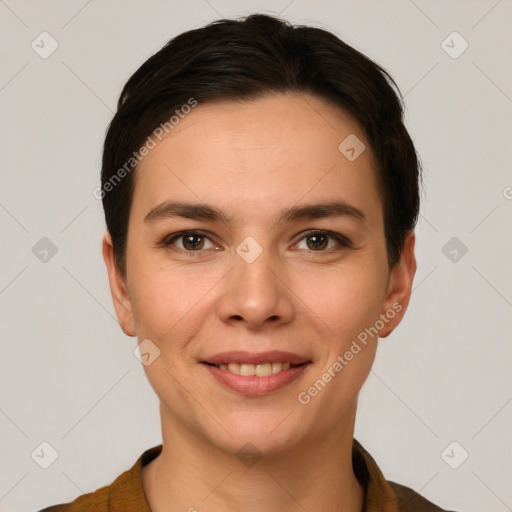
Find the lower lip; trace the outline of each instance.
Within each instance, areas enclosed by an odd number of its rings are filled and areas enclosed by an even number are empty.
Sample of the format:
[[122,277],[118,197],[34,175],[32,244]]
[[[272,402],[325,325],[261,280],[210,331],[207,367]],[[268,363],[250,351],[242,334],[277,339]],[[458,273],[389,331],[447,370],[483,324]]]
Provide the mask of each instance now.
[[214,366],[202,363],[216,379],[238,393],[251,396],[260,396],[269,394],[282,388],[299,377],[309,365],[311,363],[306,363],[280,372],[266,377],[246,376],[235,374],[227,370],[222,370]]

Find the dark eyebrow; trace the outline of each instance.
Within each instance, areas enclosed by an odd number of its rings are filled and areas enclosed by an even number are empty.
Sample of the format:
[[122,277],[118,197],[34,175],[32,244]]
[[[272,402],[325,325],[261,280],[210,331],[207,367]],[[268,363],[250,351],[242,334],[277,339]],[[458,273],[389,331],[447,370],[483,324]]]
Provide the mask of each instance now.
[[[363,211],[344,201],[339,200],[326,203],[319,203],[296,206],[281,212],[277,220],[276,224],[287,223],[302,219],[317,219],[329,217],[349,217],[365,224],[366,218]],[[178,217],[186,218],[196,220],[206,220],[214,222],[229,223],[230,219],[225,213],[214,207],[205,204],[167,201],[158,205],[151,209],[144,219],[144,223],[150,223],[162,219]]]

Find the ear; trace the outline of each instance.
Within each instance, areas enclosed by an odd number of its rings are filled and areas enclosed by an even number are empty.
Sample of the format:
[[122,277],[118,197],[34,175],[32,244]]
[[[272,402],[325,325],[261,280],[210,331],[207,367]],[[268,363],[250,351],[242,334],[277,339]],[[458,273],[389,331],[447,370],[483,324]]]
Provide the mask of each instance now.
[[109,283],[114,306],[119,323],[124,333],[129,336],[136,336],[136,331],[131,302],[125,280],[120,271],[116,263],[113,245],[110,233],[107,231],[103,237],[102,248],[103,257],[107,268]]
[[415,242],[415,235],[413,231],[408,231],[404,243],[404,247],[401,254],[399,262],[393,267],[390,274],[386,296],[381,313],[381,318],[384,314],[387,320],[384,326],[379,332],[379,337],[384,338],[388,336],[398,325],[402,319],[408,306],[412,289],[412,285],[417,266],[414,252]]

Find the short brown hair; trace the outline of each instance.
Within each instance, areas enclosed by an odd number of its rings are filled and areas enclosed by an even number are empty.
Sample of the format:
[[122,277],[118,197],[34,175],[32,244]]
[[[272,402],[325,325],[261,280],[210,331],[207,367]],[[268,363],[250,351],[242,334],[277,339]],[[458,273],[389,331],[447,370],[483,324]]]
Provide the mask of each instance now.
[[200,104],[217,100],[245,100],[256,99],[269,93],[290,92],[307,92],[334,103],[352,115],[365,131],[378,165],[377,180],[382,199],[388,262],[391,268],[399,261],[407,230],[414,230],[419,213],[419,187],[422,171],[413,143],[403,123],[402,97],[396,84],[386,70],[327,30],[300,25],[294,26],[287,21],[268,15],[254,14],[245,18],[217,20],[201,28],[188,31],[177,36],[151,57],[133,74],[124,87],[105,139],[101,172],[102,198],[107,228],[112,237],[117,264],[124,276],[126,269],[126,247],[129,217],[134,187],[134,172],[122,172],[123,178],[112,183],[117,174],[131,159],[134,171],[137,163],[132,157],[152,132],[192,98]]

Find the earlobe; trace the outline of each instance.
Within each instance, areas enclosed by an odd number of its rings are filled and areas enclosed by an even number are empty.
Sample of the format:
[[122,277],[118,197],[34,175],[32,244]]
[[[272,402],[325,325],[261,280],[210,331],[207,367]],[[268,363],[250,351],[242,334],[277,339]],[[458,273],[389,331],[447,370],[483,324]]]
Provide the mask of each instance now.
[[109,282],[113,303],[120,326],[124,333],[129,336],[136,336],[136,332],[131,301],[126,284],[125,279],[122,275],[117,265],[112,241],[110,233],[107,231],[103,237],[102,246],[102,252],[107,270]]
[[417,266],[414,250],[415,244],[415,235],[413,231],[409,231],[405,239],[403,248],[399,262],[395,265],[391,271],[386,298],[384,302],[383,309],[380,316],[385,315],[387,321],[384,326],[379,332],[379,338],[386,338],[398,325],[402,319],[408,306],[412,289],[412,285]]

